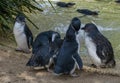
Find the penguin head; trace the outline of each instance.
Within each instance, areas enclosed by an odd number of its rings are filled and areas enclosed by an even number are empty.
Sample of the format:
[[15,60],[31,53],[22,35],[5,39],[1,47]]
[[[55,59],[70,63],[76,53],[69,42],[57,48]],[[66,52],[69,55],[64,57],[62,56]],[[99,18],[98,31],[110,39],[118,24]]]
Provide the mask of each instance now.
[[68,4],[67,2],[67,6],[70,7],[76,4],[74,3],[69,2]]
[[98,15],[99,11],[95,11],[94,10],[93,15]]
[[91,23],[87,23],[83,28],[80,29],[84,30],[86,33],[90,33],[93,32],[91,33],[95,32],[99,32],[97,26],[95,24]]
[[65,39],[69,41],[70,40],[71,41],[76,39],[76,37],[75,37],[77,32],[77,35],[81,25],[81,21],[76,17],[74,17],[71,22],[69,27],[66,33],[66,35]]
[[74,17],[71,22],[70,26],[77,32],[79,31],[81,25],[81,21],[76,17]]
[[22,15],[18,15],[15,20],[16,22],[24,24],[25,22],[25,17]]

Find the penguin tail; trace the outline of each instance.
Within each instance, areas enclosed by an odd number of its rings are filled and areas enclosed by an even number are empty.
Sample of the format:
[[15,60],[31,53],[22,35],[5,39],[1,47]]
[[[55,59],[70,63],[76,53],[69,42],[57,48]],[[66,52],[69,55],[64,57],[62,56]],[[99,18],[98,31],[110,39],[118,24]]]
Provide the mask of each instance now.
[[39,64],[36,59],[36,55],[33,54],[27,63],[26,66],[31,66],[35,67],[39,66]]
[[31,61],[29,60],[26,65],[27,66],[31,66]]
[[54,71],[54,75],[58,76],[62,74],[63,73],[61,67],[56,65]]
[[26,65],[27,66],[34,67],[38,67],[40,65],[34,61],[29,60]]
[[113,58],[112,60],[108,62],[106,66],[109,68],[114,68],[116,66],[116,62]]

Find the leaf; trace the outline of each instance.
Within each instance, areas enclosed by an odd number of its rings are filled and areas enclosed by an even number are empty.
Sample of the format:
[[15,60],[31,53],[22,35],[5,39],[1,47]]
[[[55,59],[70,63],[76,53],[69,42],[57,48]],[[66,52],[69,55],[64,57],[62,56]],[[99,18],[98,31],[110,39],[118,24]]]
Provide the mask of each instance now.
[[52,4],[50,0],[47,1],[51,4],[51,5],[55,12],[56,14],[57,12],[55,8]]

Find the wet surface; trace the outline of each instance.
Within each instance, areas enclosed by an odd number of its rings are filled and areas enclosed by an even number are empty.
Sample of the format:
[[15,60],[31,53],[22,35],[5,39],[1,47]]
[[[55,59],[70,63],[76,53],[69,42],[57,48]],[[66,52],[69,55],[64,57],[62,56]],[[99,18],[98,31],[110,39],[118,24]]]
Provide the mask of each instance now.
[[[66,31],[72,18],[75,17],[79,17],[84,15],[77,12],[76,11],[76,10],[81,8],[82,9],[89,9],[95,11],[99,11],[99,15],[97,16],[85,16],[80,18],[81,22],[82,22],[82,26],[83,26],[87,23],[91,22],[97,25],[98,28],[104,36],[106,36],[108,39],[112,44],[115,54],[116,59],[120,59],[120,54],[119,56],[120,50],[120,36],[119,38],[120,32],[120,23],[119,21],[120,17],[119,12],[120,14],[120,5],[116,3],[112,0],[96,1],[98,0],[62,0],[60,1],[71,2],[75,2],[76,4],[76,5],[70,8],[63,8],[56,6],[56,2],[58,1],[52,1],[52,3],[56,10],[56,13],[55,10],[51,7],[50,3],[46,2],[47,1],[43,2],[39,1],[40,4],[38,5],[39,7],[44,9],[44,11],[43,12],[39,12],[36,16],[36,14],[33,14],[29,15],[34,22],[39,28],[39,30],[35,29],[36,28],[31,28],[35,36],[40,32],[47,30],[54,30],[60,32],[63,37],[64,37]],[[80,32],[81,35],[83,35],[83,32]],[[80,48],[84,48],[84,45],[80,45],[83,46]],[[29,26],[33,27],[30,23]]]

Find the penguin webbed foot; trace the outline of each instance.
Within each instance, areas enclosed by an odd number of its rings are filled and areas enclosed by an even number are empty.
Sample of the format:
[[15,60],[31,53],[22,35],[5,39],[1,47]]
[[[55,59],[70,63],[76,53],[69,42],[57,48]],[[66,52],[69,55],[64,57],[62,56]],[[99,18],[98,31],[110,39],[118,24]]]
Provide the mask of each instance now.
[[53,70],[48,68],[47,67],[47,71],[51,73],[53,73]]
[[29,54],[32,53],[28,50],[23,50],[19,48],[16,48],[15,51],[20,52],[27,53],[25,54]]
[[106,68],[106,65],[104,63],[99,66],[94,65],[96,64],[91,64],[91,67],[96,68]]
[[94,64],[89,65],[94,68],[96,68],[98,67]]
[[19,48],[16,48],[15,51],[23,52],[23,50]]
[[51,69],[49,68],[51,67],[45,66],[44,67],[45,70],[46,68],[47,72],[53,73],[53,70]]
[[75,73],[71,73],[73,74],[70,74],[70,76],[75,77],[79,77],[79,75]]
[[33,69],[37,70],[41,70],[45,68],[41,66],[36,66],[38,67],[33,67]]
[[104,64],[103,62],[100,66],[100,68],[106,68],[105,62]]
[[30,54],[32,52],[28,51],[23,51],[23,53]]
[[30,54],[32,52],[28,49],[26,49],[22,51],[24,52],[22,53]]
[[108,63],[107,63],[106,67],[109,68],[114,68],[116,65],[116,61],[114,59],[112,60]]

